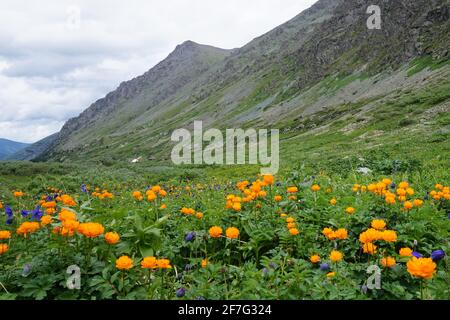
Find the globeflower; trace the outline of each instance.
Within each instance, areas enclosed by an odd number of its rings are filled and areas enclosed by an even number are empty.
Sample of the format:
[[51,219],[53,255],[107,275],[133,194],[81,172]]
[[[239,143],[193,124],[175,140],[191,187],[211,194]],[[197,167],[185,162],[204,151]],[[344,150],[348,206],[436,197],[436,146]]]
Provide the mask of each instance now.
[[207,259],[202,259],[201,263],[201,267],[203,268],[207,268],[206,267],[209,263]]
[[99,236],[104,233],[104,228],[101,224],[92,222],[87,222],[89,223],[81,223],[78,228],[78,232],[89,238],[94,238]]
[[139,191],[134,191],[132,195],[133,195],[134,199],[138,201],[142,201],[143,200],[143,196],[141,192]]
[[289,233],[293,236],[295,236],[299,234],[299,230],[296,228],[291,228],[290,230],[289,228]]
[[410,257],[414,256],[411,254],[413,253],[412,249],[405,247],[406,248],[401,248],[399,251],[399,255],[403,257]]
[[0,240],[10,239],[11,237],[11,232],[9,231],[1,231],[0,229]]
[[348,238],[348,233],[346,229],[342,228],[339,229],[334,232],[334,237],[341,240],[344,240]]
[[310,261],[314,264],[319,263],[321,260],[319,255],[314,255],[310,257]]
[[396,264],[396,260],[392,257],[385,257],[381,259],[381,263],[384,267],[388,267],[388,268],[392,267]]
[[157,267],[160,269],[168,269],[172,268],[171,263],[170,265],[170,260],[166,259],[159,259],[155,262],[157,263]]
[[330,256],[330,260],[333,262],[338,262],[342,260],[343,258],[343,254],[340,252],[336,250],[332,250],[334,251],[331,251]]
[[1,244],[0,242],[0,255],[1,255],[5,253],[9,250],[9,246],[6,244]]
[[72,206],[76,206],[76,203],[71,196],[67,195],[63,195],[62,194],[61,199],[64,205],[69,206],[69,207]]
[[141,267],[144,269],[153,269],[157,268],[157,260],[155,257],[151,256],[152,257],[145,257],[141,262]]
[[214,226],[209,229],[209,233],[212,238],[220,238],[223,232],[222,228],[217,226]]
[[407,263],[407,269],[410,274],[415,277],[425,279],[429,279],[433,278],[434,274],[435,274],[437,265],[435,264],[431,258],[420,258],[412,257]]
[[105,234],[105,240],[108,244],[113,245],[118,243],[120,239],[120,237],[118,233],[114,232],[109,232]]
[[21,224],[17,230],[17,234],[22,235],[25,237],[29,234],[30,234],[36,231],[40,228],[40,226],[38,222],[25,222]]
[[377,246],[370,242],[363,244],[363,252],[369,254],[375,254],[376,252]]
[[295,187],[288,187],[287,190],[288,193],[296,193],[298,192],[298,188],[294,186]]
[[354,209],[356,208],[351,207],[347,207],[345,211],[346,211],[346,213],[350,214],[354,214],[356,210]]
[[125,255],[123,256],[122,256],[116,260],[116,268],[120,270],[128,270],[132,268],[133,266],[133,260],[129,257]]
[[407,202],[404,202],[403,206],[405,210],[411,210],[413,207],[413,203],[409,201],[405,201]]
[[330,200],[329,203],[334,206],[335,204],[336,206],[337,202],[336,198],[334,198]]
[[320,190],[321,188],[319,185],[315,184],[311,186],[311,190],[314,192],[316,192]]
[[14,191],[13,193],[14,197],[19,198],[24,196],[24,193],[21,191]]
[[77,217],[75,213],[74,212],[63,209],[60,213],[59,215],[59,219],[60,221],[71,220],[77,220]]
[[231,227],[226,230],[226,234],[227,238],[232,239],[236,239],[238,238],[240,233],[238,229],[234,227]]
[[382,240],[383,240],[387,242],[396,242],[397,240],[397,235],[395,231],[391,230],[386,230],[382,232],[381,231]]
[[383,230],[386,226],[386,222],[383,220],[373,220],[371,224],[372,228],[373,228],[377,230]]
[[274,198],[274,201],[279,202],[282,200],[282,196],[278,195],[277,194]]

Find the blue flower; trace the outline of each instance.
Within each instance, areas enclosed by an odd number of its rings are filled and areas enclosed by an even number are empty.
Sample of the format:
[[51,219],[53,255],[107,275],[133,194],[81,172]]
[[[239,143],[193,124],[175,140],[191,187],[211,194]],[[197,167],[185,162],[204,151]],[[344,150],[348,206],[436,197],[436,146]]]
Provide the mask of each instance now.
[[322,263],[320,266],[320,270],[323,271],[328,271],[330,268],[328,263]]
[[49,202],[54,200],[54,197],[52,195],[48,195],[46,198],[46,201]]
[[444,258],[445,256],[445,252],[442,250],[436,250],[431,253],[431,257],[433,261],[438,261]]
[[40,210],[40,206],[37,206],[36,209],[31,212],[32,216],[32,220],[40,221],[40,220],[44,213]]
[[190,242],[194,240],[196,235],[195,232],[190,232],[186,234],[185,240],[186,242]]
[[7,217],[6,224],[10,225],[11,224],[12,224],[14,216],[12,209],[8,206],[6,206],[5,209],[5,213]]
[[187,291],[183,288],[181,288],[176,291],[176,296],[179,298],[185,297],[184,296],[186,292]]
[[85,184],[82,184],[81,187],[81,191],[84,193],[88,193],[88,191]]
[[28,218],[28,214],[29,216],[31,212],[26,210],[21,210],[21,215],[26,218],[27,216]]
[[423,257],[423,255],[418,252],[413,252],[412,255],[417,258],[418,258],[418,259]]
[[30,264],[25,264],[23,268],[22,276],[25,277],[26,277],[31,273],[32,269],[32,265]]

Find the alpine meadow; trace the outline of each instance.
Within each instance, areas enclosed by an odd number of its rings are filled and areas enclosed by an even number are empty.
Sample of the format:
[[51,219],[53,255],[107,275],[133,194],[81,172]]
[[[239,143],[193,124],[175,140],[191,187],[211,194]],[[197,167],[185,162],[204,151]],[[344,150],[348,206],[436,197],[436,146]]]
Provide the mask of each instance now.
[[[65,122],[60,131],[29,145],[0,138],[0,300],[411,300],[450,300],[449,240],[450,222],[450,0],[320,0],[291,19],[239,48],[223,49],[187,40],[151,69],[119,86]],[[2,76],[2,56],[6,55],[0,47],[0,81]],[[174,22],[170,30],[184,27]],[[4,108],[0,91],[0,111]]]

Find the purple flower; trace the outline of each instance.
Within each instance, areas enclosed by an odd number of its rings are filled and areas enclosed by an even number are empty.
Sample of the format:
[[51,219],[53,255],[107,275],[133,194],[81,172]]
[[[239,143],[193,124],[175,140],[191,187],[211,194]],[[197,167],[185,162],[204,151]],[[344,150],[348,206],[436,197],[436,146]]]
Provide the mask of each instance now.
[[423,257],[423,255],[418,252],[413,252],[412,255],[417,258],[418,258],[418,259]]
[[263,268],[262,271],[262,276],[265,277],[268,273],[269,272],[267,268]]
[[31,212],[32,216],[32,220],[40,221],[40,220],[44,213],[40,210],[40,206],[37,206],[36,209]]
[[185,241],[188,242],[190,242],[194,240],[196,235],[195,232],[189,232],[185,237]]
[[81,187],[81,191],[84,193],[88,193],[88,191],[85,184],[82,184]]
[[25,264],[23,268],[22,276],[25,277],[26,277],[31,273],[32,269],[32,265],[30,264]]
[[54,200],[53,196],[52,195],[48,195],[46,198],[46,201],[49,202]]
[[431,253],[431,257],[433,261],[439,261],[445,257],[445,252],[442,250],[436,250]]
[[12,209],[8,206],[6,206],[5,209],[5,213],[7,217],[6,224],[11,225],[9,224],[13,224],[12,223],[14,216]]
[[328,271],[330,268],[328,263],[322,263],[320,266],[320,270],[323,271]]
[[21,215],[26,218],[27,217],[29,216],[31,212],[26,210],[21,210]]
[[186,292],[187,291],[183,288],[181,288],[176,291],[176,296],[179,298],[185,297],[184,296]]

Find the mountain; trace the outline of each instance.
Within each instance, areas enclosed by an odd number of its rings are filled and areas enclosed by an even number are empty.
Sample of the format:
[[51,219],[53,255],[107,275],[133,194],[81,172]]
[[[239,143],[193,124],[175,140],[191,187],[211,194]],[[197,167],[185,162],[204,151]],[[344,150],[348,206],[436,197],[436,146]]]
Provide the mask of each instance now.
[[[284,146],[308,136],[315,140],[319,133],[333,135],[334,143],[348,138],[364,140],[371,136],[386,138],[398,130],[424,131],[426,135],[447,134],[445,113],[449,111],[449,41],[449,0],[386,1],[382,0],[321,0],[284,24],[257,38],[241,48],[230,50],[220,49],[188,41],[180,45],[163,61],[141,76],[123,83],[115,90],[93,104],[79,116],[68,121],[54,140],[37,159],[62,161],[69,160],[120,161],[143,157],[148,160],[168,160],[171,148],[170,135],[175,128],[192,127],[193,120],[203,120],[205,126],[223,129],[241,127],[276,127],[282,129]],[[366,12],[368,5],[379,5],[382,12],[382,30],[368,30],[366,23],[369,16]]]
[[3,159],[6,160],[32,160],[46,151],[55,140],[58,136],[58,132],[52,135],[40,140],[35,143],[30,145],[26,145],[22,148],[10,154]]
[[25,147],[29,146],[29,144],[18,142],[0,138],[0,160],[4,160],[5,159],[9,156],[20,150],[25,148]]

